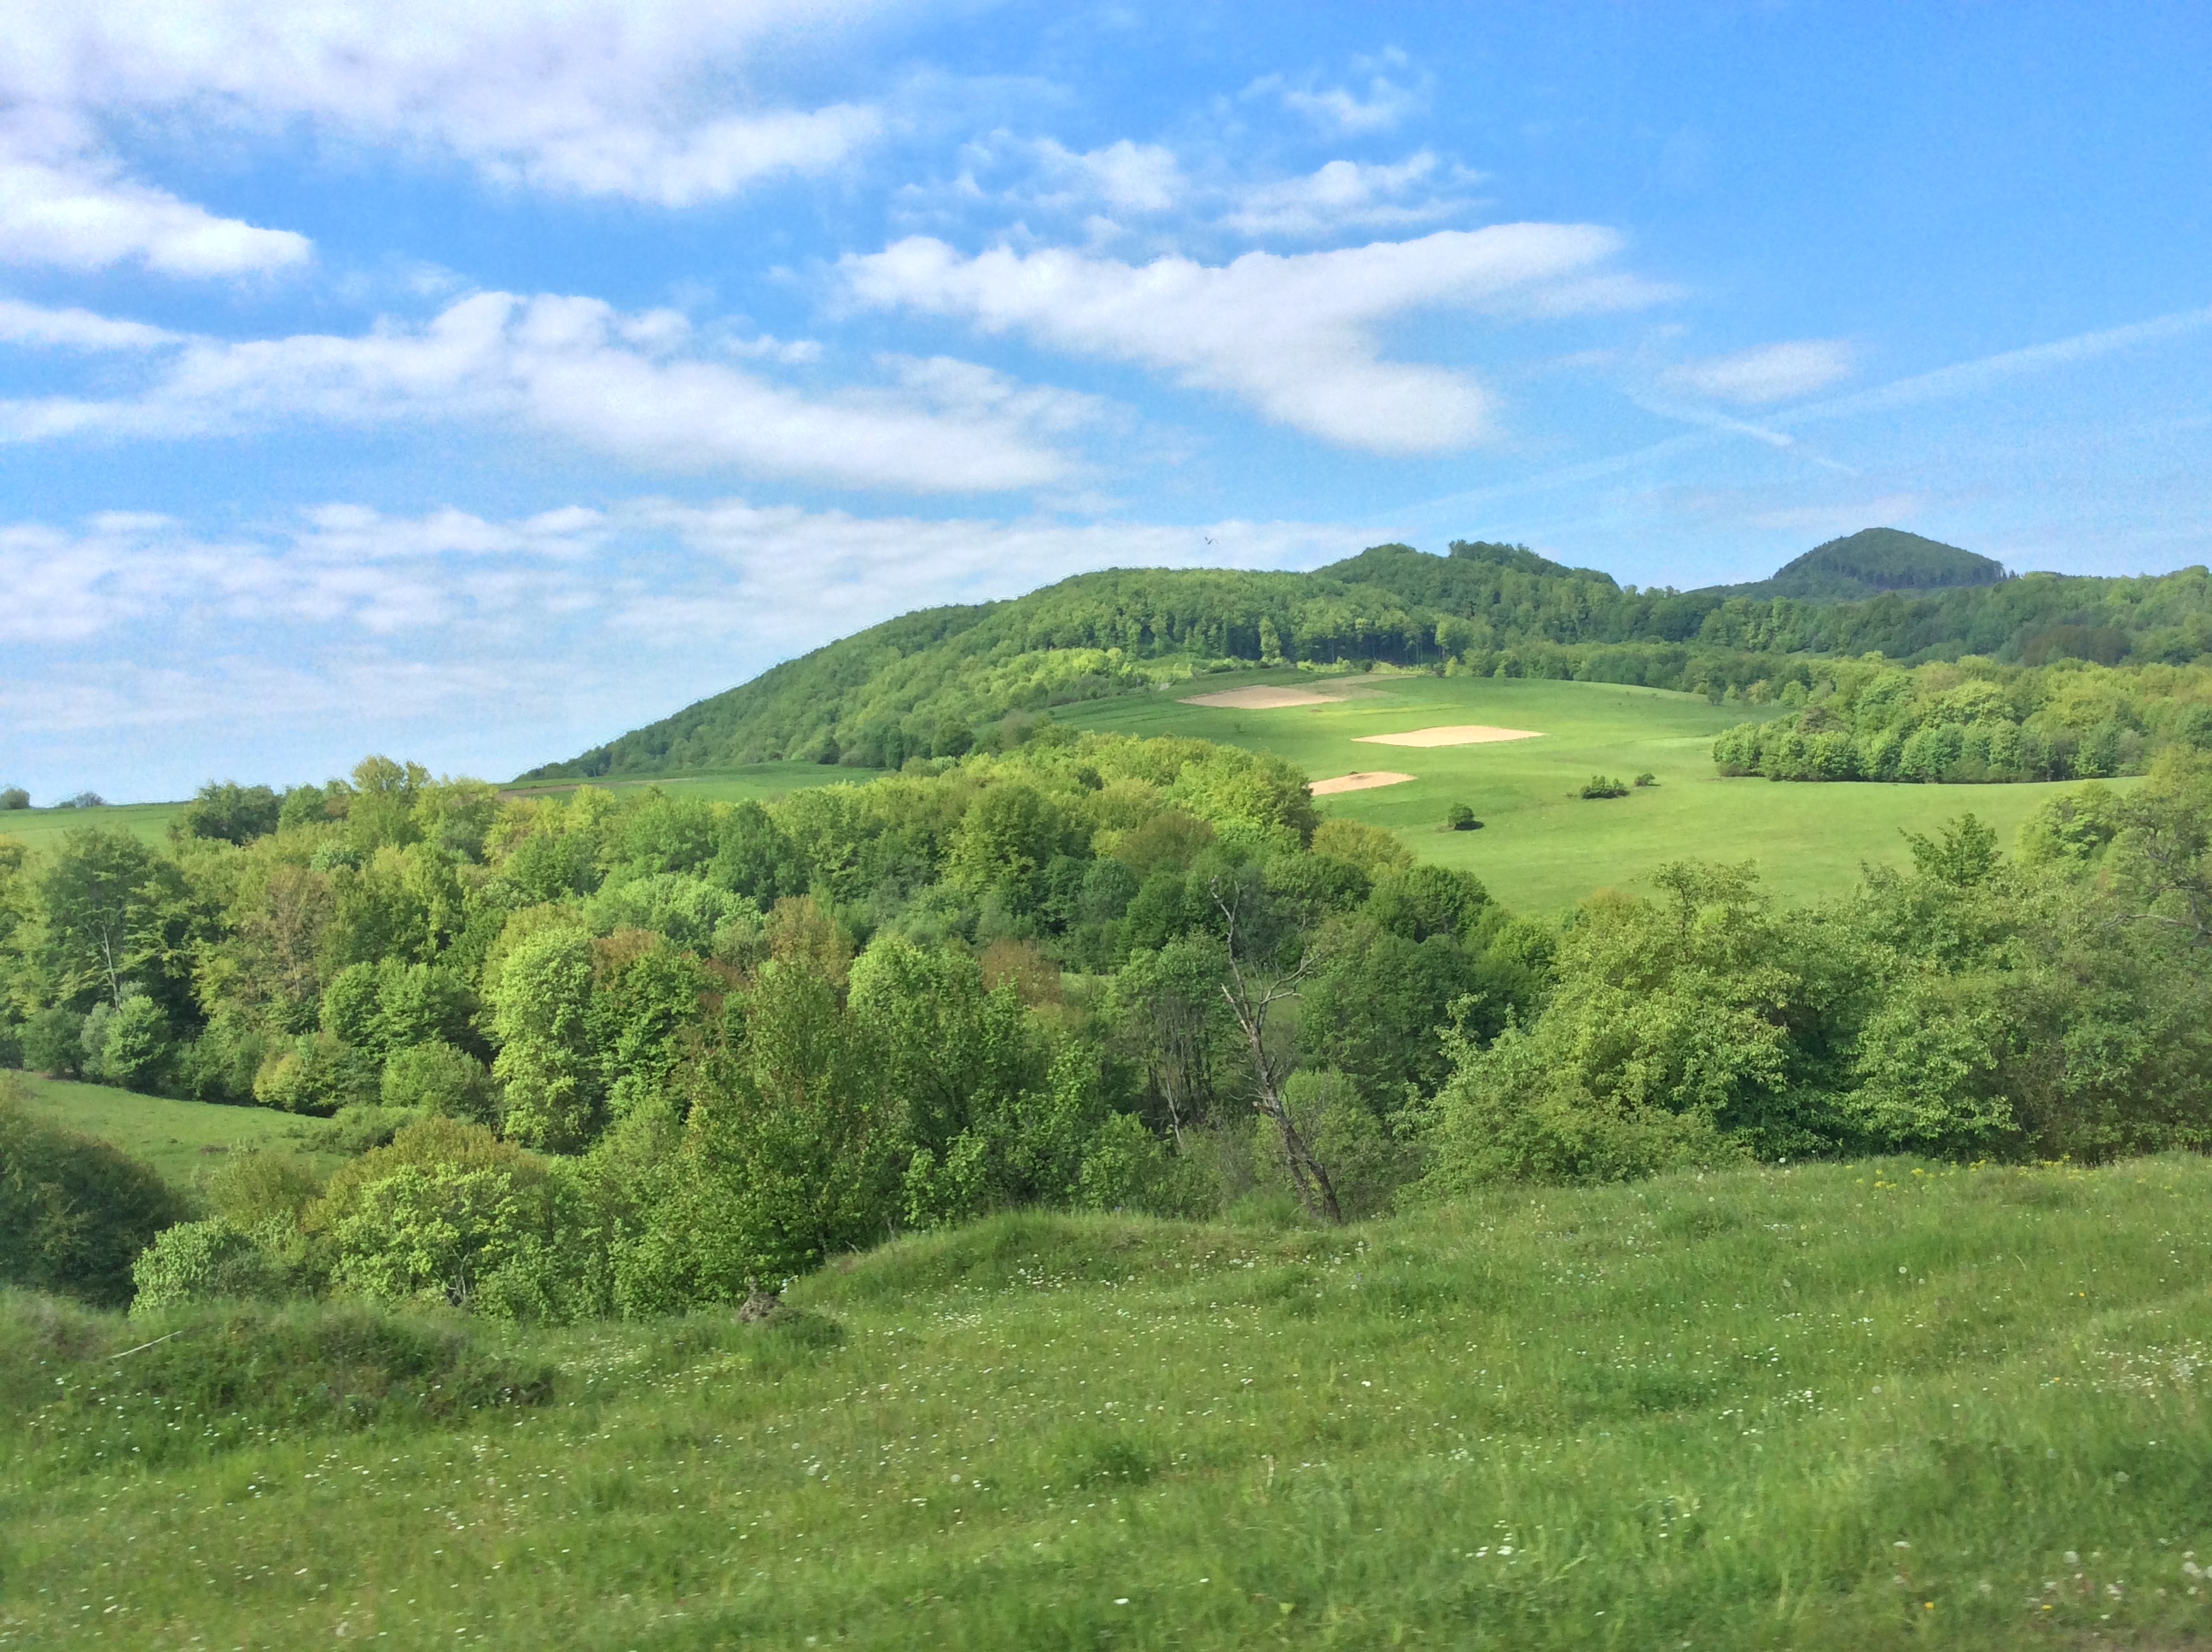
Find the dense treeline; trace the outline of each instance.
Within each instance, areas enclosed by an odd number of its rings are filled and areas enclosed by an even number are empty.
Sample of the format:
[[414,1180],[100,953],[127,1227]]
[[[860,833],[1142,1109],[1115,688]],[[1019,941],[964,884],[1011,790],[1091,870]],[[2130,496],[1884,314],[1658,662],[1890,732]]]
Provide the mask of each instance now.
[[2202,568],[2155,578],[2111,580],[2039,574],[1956,589],[1895,591],[1856,602],[1624,587],[1600,571],[1565,568],[1515,545],[1455,542],[1445,557],[1388,544],[1307,574],[1125,569],[1081,575],[1011,602],[921,611],[857,634],[572,760],[533,771],[533,778],[673,773],[786,757],[896,768],[913,756],[952,756],[996,739],[999,720],[1229,665],[1399,666],[1632,683],[1722,695],[1819,667],[1817,656],[1880,654],[1905,665],[1972,655],[2029,666],[2059,659],[2183,665],[2212,651],[2212,594]]
[[[274,794],[211,787],[166,852],[93,828],[0,862],[7,1036],[40,1069],[319,1114],[363,1152],[328,1181],[283,1155],[241,1157],[214,1181],[211,1214],[168,1226],[134,1265],[140,1303],[304,1292],[441,1299],[522,1315],[640,1315],[736,1299],[885,1235],[1024,1205],[1207,1215],[1255,1200],[1331,1221],[1501,1178],[1589,1181],[1740,1159],[1910,1151],[1967,1157],[2085,1158],[2212,1144],[2212,759],[2177,745],[2125,796],[2092,783],[2046,805],[2009,855],[1969,816],[1836,902],[1777,909],[1747,867],[1670,866],[1654,899],[1600,894],[1559,925],[1512,919],[1468,875],[1420,865],[1378,829],[1315,817],[1304,779],[1277,759],[1193,741],[1079,737],[1048,724],[1020,747],[758,805],[709,805],[653,791],[519,800],[375,758],[345,781]],[[117,1175],[0,1116],[0,1240],[64,1284],[81,1250],[86,1293],[113,1292],[116,1238],[53,1228],[71,1208],[66,1177]]]
[[1975,782],[2091,779],[2141,773],[2149,756],[2172,744],[2212,750],[2212,667],[2163,665],[2111,669],[2077,661],[2039,667],[2010,666],[1973,659],[1905,671],[1877,660],[1829,662],[1775,686],[1764,682],[1752,696],[1793,708],[1777,718],[1741,725],[1717,739],[1713,756],[1724,774],[1761,774],[1775,780]]

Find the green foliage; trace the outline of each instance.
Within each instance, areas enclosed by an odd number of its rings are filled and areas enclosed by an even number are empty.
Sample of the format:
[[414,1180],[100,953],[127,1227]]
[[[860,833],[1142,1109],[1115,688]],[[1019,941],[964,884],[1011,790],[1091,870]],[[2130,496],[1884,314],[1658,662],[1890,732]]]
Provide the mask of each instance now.
[[1731,588],[1739,593],[1831,601],[1864,599],[1886,592],[1997,586],[2007,578],[2005,568],[1995,560],[1895,529],[1873,528],[1826,543],[1789,562],[1769,580],[1754,586]]
[[210,782],[203,786],[196,795],[169,823],[168,832],[173,838],[219,840],[240,846],[278,829],[283,800],[265,784],[243,787],[234,781]]
[[133,992],[117,1003],[104,1001],[95,1004],[85,1019],[79,1038],[83,1052],[81,1067],[85,1077],[134,1090],[152,1089],[163,1076],[173,1053],[168,1023],[160,1006],[145,995]]
[[9,1075],[0,1076],[0,1284],[58,1292],[101,1304],[121,1305],[131,1297],[131,1260],[155,1234],[186,1215],[183,1201],[158,1175],[107,1144],[46,1123],[25,1109]]
[[441,1041],[434,1041],[397,1050],[385,1063],[380,1079],[380,1099],[386,1108],[440,1114],[490,1126],[499,1122],[499,1097],[488,1069],[474,1055]]
[[2117,671],[2079,664],[2008,667],[1980,659],[1904,671],[1875,662],[1839,662],[1821,667],[1801,709],[1763,723],[1741,725],[1717,740],[1713,756],[1723,771],[1783,780],[1971,782],[2093,778],[2141,773],[2152,755],[2170,746],[2201,750],[2212,729],[2212,671],[2156,665]]
[[273,1257],[252,1231],[220,1218],[175,1224],[160,1232],[132,1263],[133,1315],[155,1315],[185,1307],[225,1301],[281,1300],[298,1289],[299,1281]]
[[29,795],[25,788],[12,786],[0,789],[0,811],[27,810],[30,807]]
[[83,1060],[82,1035],[87,1017],[63,1005],[54,1005],[35,1011],[24,1024],[21,1037],[24,1065],[29,1069],[55,1077],[74,1077],[81,1071]]
[[586,1144],[599,1122],[604,1096],[604,1074],[590,1041],[593,961],[590,938],[580,930],[554,929],[527,937],[507,954],[489,994],[499,1052],[492,1070],[504,1089],[502,1129],[522,1143],[554,1151],[573,1151]]
[[1583,799],[1607,799],[1625,797],[1630,794],[1631,788],[1618,779],[1594,774],[1580,789],[1577,795]]

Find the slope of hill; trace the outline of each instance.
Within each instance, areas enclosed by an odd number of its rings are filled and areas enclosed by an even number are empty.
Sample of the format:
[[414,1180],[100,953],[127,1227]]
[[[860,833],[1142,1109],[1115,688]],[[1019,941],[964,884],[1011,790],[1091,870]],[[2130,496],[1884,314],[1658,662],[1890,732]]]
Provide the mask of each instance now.
[[1710,1174],[1596,1189],[1512,1189],[1340,1231],[1015,1214],[895,1243],[800,1281],[765,1327],[720,1315],[547,1329],[362,1307],[217,1308],[149,1323],[0,1297],[0,1401],[19,1424],[0,1482],[12,1515],[0,1635],[27,1646],[106,1635],[129,1644],[580,1647],[1258,1647],[1978,1649],[2203,1644],[2212,1331],[2212,1166],[2181,1155],[2105,1169],[1968,1169],[1892,1161]]
[[1236,665],[1389,662],[1496,674],[1613,682],[1718,695],[1789,675],[1788,655],[1876,653],[1905,663],[1978,654],[2031,664],[2061,657],[2181,663],[2212,651],[2212,593],[2204,568],[2129,580],[2036,574],[1979,584],[1997,564],[1916,537],[1880,529],[1820,548],[1767,582],[1816,590],[1889,581],[1900,587],[1852,602],[1718,587],[1696,592],[1623,587],[1603,572],[1566,568],[1516,546],[1455,541],[1443,557],[1389,544],[1308,574],[1115,569],[1076,576],[1009,602],[919,610],[841,640],[571,759],[531,770],[523,780],[577,779],[719,769],[781,758],[895,768],[913,755],[954,755],[986,738],[1006,714],[1109,697],[1205,670]]
[[1919,536],[1891,528],[1870,528],[1825,544],[1789,562],[1767,580],[1723,589],[1730,596],[1792,598],[1805,601],[1840,602],[1870,598],[1888,592],[1916,592],[1995,586],[2007,579],[2006,568],[1995,560]]

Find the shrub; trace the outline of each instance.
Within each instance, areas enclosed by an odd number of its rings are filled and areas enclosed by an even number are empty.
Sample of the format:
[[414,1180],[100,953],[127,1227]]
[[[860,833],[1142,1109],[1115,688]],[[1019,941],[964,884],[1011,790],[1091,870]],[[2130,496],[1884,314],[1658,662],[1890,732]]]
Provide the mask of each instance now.
[[404,1048],[386,1060],[380,1089],[384,1107],[441,1114],[491,1126],[498,1118],[498,1098],[489,1072],[474,1056],[441,1040]]
[[1445,829],[1455,831],[1481,829],[1484,824],[1474,814],[1471,807],[1464,803],[1453,803],[1446,811]]
[[161,1231],[136,1259],[131,1269],[136,1291],[131,1310],[134,1316],[214,1301],[256,1299],[279,1300],[289,1293],[293,1280],[251,1232],[220,1218],[179,1224]]
[[1636,776],[1633,782],[1634,787],[1641,788],[1655,787],[1658,784],[1656,774],[1650,771],[1643,771]]
[[21,787],[9,787],[5,788],[0,788],[0,811],[26,810],[31,805],[27,792]]
[[115,1004],[102,1001],[88,1015],[80,1037],[84,1049],[82,1066],[85,1077],[140,1091],[152,1089],[167,1064],[172,1049],[167,1021],[159,1006],[147,997],[133,994]]
[[86,1017],[58,1005],[36,1012],[25,1023],[21,1036],[22,1058],[27,1067],[58,1078],[75,1077],[81,1072],[83,1057],[82,1032]]
[[184,1200],[154,1172],[108,1144],[45,1123],[23,1110],[12,1080],[0,1097],[0,1282],[72,1295],[101,1305],[122,1306],[132,1295],[131,1265],[138,1252],[161,1231],[188,1215]]
[[1612,799],[1627,796],[1631,788],[1618,779],[1594,774],[1580,790],[1578,795],[1584,799]]

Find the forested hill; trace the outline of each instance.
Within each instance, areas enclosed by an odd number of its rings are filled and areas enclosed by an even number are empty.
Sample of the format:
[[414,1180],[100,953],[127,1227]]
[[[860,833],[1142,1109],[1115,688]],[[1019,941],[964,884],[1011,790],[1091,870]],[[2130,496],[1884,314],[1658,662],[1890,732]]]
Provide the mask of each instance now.
[[[2212,586],[2203,567],[2144,578],[2008,577],[1989,559],[1886,529],[1820,546],[1759,587],[1637,590],[1599,571],[1565,567],[1518,546],[1455,541],[1442,556],[1389,544],[1308,574],[1120,568],[1076,576],[1008,602],[918,610],[839,641],[574,758],[530,771],[527,780],[701,771],[782,757],[893,768],[915,755],[955,756],[990,738],[1001,720],[1228,665],[1385,662],[1476,672],[1632,683],[1719,694],[1797,671],[1790,657],[1879,653],[1907,664],[1975,654],[2034,665],[2054,659],[2182,663],[2212,652]],[[1875,587],[1893,587],[1852,601],[1820,594]]]

